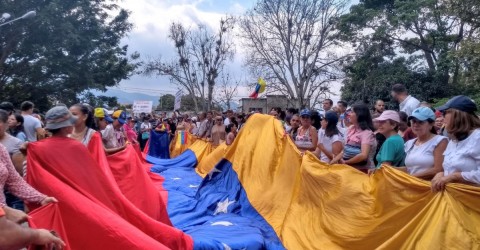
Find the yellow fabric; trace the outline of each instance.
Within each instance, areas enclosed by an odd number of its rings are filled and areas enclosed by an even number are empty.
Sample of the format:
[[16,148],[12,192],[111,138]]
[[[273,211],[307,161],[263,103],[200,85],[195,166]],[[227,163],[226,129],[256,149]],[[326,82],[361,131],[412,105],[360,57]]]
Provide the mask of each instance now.
[[199,163],[196,168],[196,171],[200,176],[205,177],[214,167],[224,156],[226,151],[228,147],[225,143],[221,143],[223,144],[218,145],[213,151],[202,159]]
[[181,137],[180,132],[182,131],[176,131],[174,138],[170,144],[170,157],[173,158],[179,155],[189,148],[190,145],[192,144],[191,139],[193,136],[189,135],[191,134],[185,131],[183,136],[187,137],[187,143],[182,145],[181,142]]
[[266,83],[263,78],[259,78],[258,81],[259,86],[260,84],[260,88],[258,92],[258,93],[262,93],[264,92],[266,87]]
[[232,164],[244,188],[251,203],[273,228],[287,249],[480,249],[480,188],[461,184],[449,184],[443,193],[431,193],[429,182],[421,180],[389,167],[383,167],[370,177],[346,165],[337,165],[331,166],[321,162],[312,153],[306,153],[303,158],[290,139],[284,135],[281,123],[270,116],[256,114],[248,120],[233,144],[227,150],[225,156]]
[[197,159],[197,162],[201,162],[203,159],[205,157],[211,153],[213,149],[211,143],[203,139],[197,138],[193,144],[188,148],[193,151]]

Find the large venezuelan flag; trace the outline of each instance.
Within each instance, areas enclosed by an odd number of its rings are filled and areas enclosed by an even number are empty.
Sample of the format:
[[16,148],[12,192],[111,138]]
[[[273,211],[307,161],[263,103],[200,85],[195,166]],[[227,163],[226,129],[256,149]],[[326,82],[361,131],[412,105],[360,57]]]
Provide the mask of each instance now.
[[144,165],[139,159],[137,154],[131,147],[107,158],[111,168],[98,164],[106,161],[96,161],[86,147],[73,139],[52,137],[41,141],[29,144],[27,164],[27,182],[41,192],[58,199],[58,203],[33,210],[30,215],[29,222],[33,228],[44,228],[56,231],[67,244],[67,249],[190,249],[194,246],[191,237],[171,226],[159,188],[149,177]]
[[[371,177],[345,165],[328,166],[309,153],[302,156],[289,138],[285,137],[282,125],[272,117],[258,114],[251,117],[231,146],[222,145],[213,150],[208,142],[198,140],[184,153],[173,159],[160,159],[147,155],[148,165],[132,147],[108,157],[103,154],[98,134],[88,148],[70,138],[52,138],[29,144],[28,155],[27,181],[39,191],[57,198],[60,202],[33,210],[30,215],[31,226],[55,230],[67,242],[67,249],[344,249],[480,249],[480,187],[451,183],[443,193],[431,193],[429,182],[415,178],[389,167],[383,167]],[[165,145],[157,142],[150,143],[148,151],[160,157]]]
[[203,141],[197,141],[183,154],[173,160],[159,160],[152,157],[146,158],[155,165],[150,170],[165,177],[164,187],[168,192],[168,212],[173,225],[191,236],[196,249],[413,249],[480,249],[480,188],[459,184],[449,184],[444,192],[432,194],[429,182],[418,179],[389,167],[384,167],[371,176],[366,175],[347,165],[326,165],[309,153],[302,156],[289,138],[285,137],[282,125],[272,117],[258,114],[250,118],[232,146],[218,148],[210,154],[205,154],[208,146]]

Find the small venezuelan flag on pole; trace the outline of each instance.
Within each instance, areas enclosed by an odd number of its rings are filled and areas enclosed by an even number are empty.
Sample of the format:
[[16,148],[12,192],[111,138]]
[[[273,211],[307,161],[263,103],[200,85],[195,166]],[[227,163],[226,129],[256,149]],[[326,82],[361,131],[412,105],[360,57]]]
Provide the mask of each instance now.
[[253,98],[258,98],[258,96],[259,94],[264,92],[266,87],[266,82],[260,77],[258,80],[258,84],[257,82],[254,92],[248,97]]

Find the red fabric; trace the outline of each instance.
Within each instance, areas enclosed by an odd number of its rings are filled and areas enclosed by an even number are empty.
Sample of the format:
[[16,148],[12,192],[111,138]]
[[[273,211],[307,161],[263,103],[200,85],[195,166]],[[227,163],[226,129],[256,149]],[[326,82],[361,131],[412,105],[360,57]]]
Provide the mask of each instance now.
[[411,128],[412,127],[408,127],[405,131],[402,137],[404,140],[404,142],[406,142],[412,139],[415,139],[416,137],[416,136],[413,132]]
[[144,148],[143,152],[146,156],[148,154],[150,141],[151,140],[147,140],[147,141]]
[[151,168],[151,164],[143,163],[141,161],[133,147],[130,144],[126,149],[116,153],[107,157],[109,165],[117,184],[124,195],[129,200],[138,208],[154,219],[169,225],[172,225],[169,218],[164,201],[147,173],[147,169]]
[[[58,205],[58,203],[51,203],[47,205],[34,210],[29,213],[30,218],[29,219],[29,226],[33,228],[41,228],[56,232],[60,236],[68,235],[63,225],[64,225],[60,212]],[[49,218],[48,225],[45,225],[42,220],[38,220],[38,218]],[[62,239],[66,244],[69,249],[70,245],[66,237],[62,237]],[[30,249],[39,249],[32,246]],[[41,224],[39,225],[35,223]]]
[[[155,177],[160,175],[148,173],[151,167],[144,159],[137,156],[142,153],[136,153],[141,149],[135,149],[134,145],[121,152],[119,152],[107,158],[104,150],[102,141],[99,133],[95,133],[92,137],[87,147],[93,157],[97,162],[103,171],[110,174],[105,175],[117,183],[124,196],[129,200],[138,208],[151,217],[166,224],[171,225],[165,205],[167,201],[167,192],[163,187],[163,177],[160,182]],[[135,155],[131,153],[132,149]]]
[[[52,137],[41,141],[29,144],[28,153],[27,182],[42,193],[53,196],[59,200],[57,206],[45,207],[41,209],[52,209],[56,211],[45,211],[56,216],[37,216],[33,210],[30,220],[34,226],[56,230],[67,243],[69,249],[193,249],[193,243],[192,238],[177,229],[153,219],[134,206],[122,193],[118,186],[109,175],[91,156],[88,150],[81,143],[69,138]],[[57,215],[61,220],[55,219]],[[142,192],[139,196],[144,196]]]

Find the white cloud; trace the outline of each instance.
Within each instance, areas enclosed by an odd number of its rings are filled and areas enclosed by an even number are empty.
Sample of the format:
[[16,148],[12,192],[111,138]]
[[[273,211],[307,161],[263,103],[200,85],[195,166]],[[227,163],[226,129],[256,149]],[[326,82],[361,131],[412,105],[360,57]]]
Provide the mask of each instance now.
[[[173,49],[173,45],[168,38],[168,31],[169,27],[172,22],[179,22],[188,27],[194,27],[199,23],[206,25],[214,29],[218,26],[219,20],[229,11],[219,12],[202,10],[197,7],[201,4],[213,5],[213,1],[209,0],[183,0],[179,1],[169,0],[165,1],[147,0],[125,0],[118,4],[131,12],[130,21],[135,25],[128,37],[123,40],[123,44],[128,44],[131,52],[137,51],[141,54],[142,58],[151,57],[157,57],[161,54],[163,58],[171,58],[174,54]],[[175,91],[176,87],[172,85],[166,77],[152,78],[141,76],[135,76],[130,79],[122,81],[118,87],[127,91],[133,87],[138,88],[165,90],[165,92]],[[229,9],[239,11],[243,9],[240,4],[236,3]],[[241,60],[235,60],[234,64],[238,64],[234,68],[239,69]],[[131,90],[130,92],[139,92]],[[159,94],[156,91],[155,95]]]

